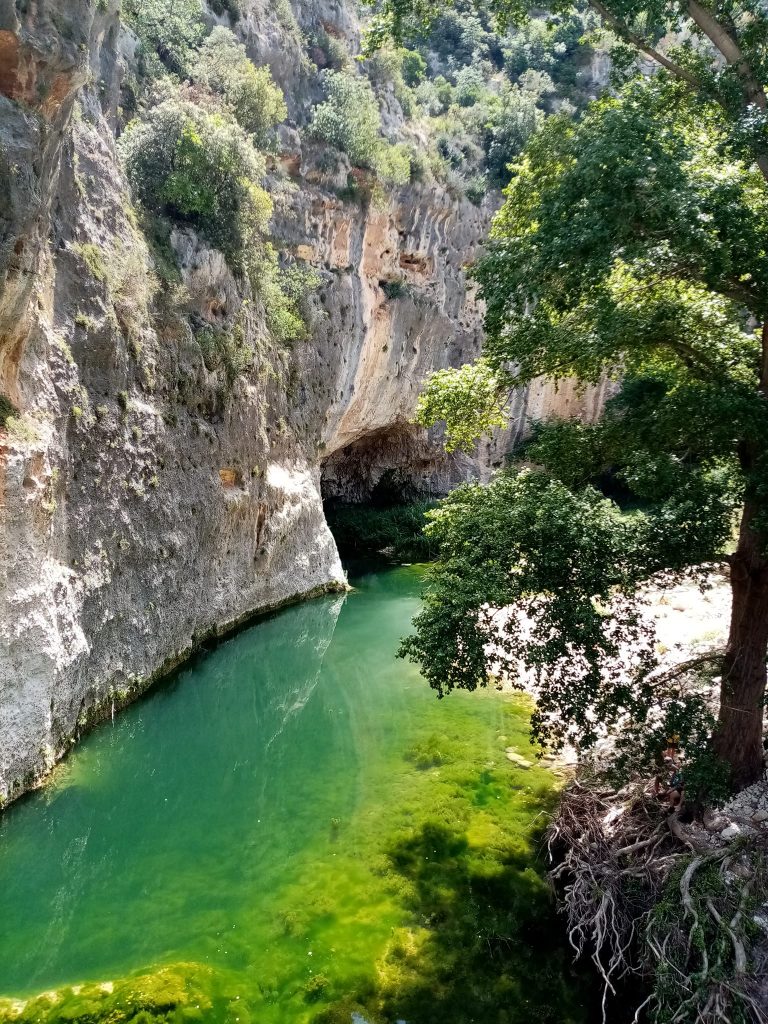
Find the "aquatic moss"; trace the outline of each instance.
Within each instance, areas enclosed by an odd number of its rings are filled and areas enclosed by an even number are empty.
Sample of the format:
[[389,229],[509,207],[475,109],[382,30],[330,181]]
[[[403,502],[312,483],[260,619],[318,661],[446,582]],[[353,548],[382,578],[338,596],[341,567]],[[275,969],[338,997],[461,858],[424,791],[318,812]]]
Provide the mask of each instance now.
[[[45,1000],[25,1004],[26,1024],[81,1020],[86,1024],[139,1024],[138,1013],[170,1021],[200,1014],[215,1024],[308,1024],[313,1019],[350,1024],[353,1011],[373,1024],[405,1019],[413,1024],[534,1021],[585,1024],[581,989],[572,981],[545,877],[536,857],[544,814],[556,798],[556,781],[538,762],[524,769],[504,756],[509,747],[531,757],[527,734],[530,701],[493,691],[436,701],[412,668],[393,659],[396,641],[414,608],[418,569],[400,569],[364,580],[345,603],[330,646],[321,643],[338,599],[294,608],[231,640],[89,740],[68,764],[50,805],[36,798],[12,812],[0,862],[0,955],[7,992],[28,993],[29,967],[49,931],[51,906],[57,894],[71,891],[73,917],[36,977],[58,990],[55,1013]],[[117,981],[111,994],[89,984],[62,999],[61,981],[122,977],[142,963],[173,958],[177,995],[133,1000],[137,980]],[[58,853],[83,846],[76,868]],[[84,820],[98,822],[79,846]]]
[[[493,760],[478,749],[478,728],[488,721],[482,709],[446,733],[428,733],[392,755],[391,784],[350,823],[335,818],[327,838],[327,852],[310,863],[294,885],[283,891],[267,947],[254,950],[252,970],[224,972],[182,963],[117,983],[111,992],[98,985],[69,988],[29,1001],[19,1013],[0,1006],[0,1019],[15,1024],[56,1024],[67,1021],[96,1024],[168,1024],[195,1019],[244,1023],[247,1019],[350,1024],[353,1013],[371,1024],[403,1020],[426,1024],[530,1024],[583,1024],[588,1019],[585,994],[572,975],[564,944],[557,939],[553,898],[535,854],[544,820],[538,814],[555,800],[554,778],[542,768],[520,769],[502,756],[510,741],[522,743],[528,707],[525,699],[486,694],[476,701],[500,701],[504,721]],[[427,757],[432,770],[424,771],[420,760]]]
[[71,1021],[81,1024],[174,1024],[209,1017],[214,1009],[214,974],[209,968],[193,963],[179,963],[156,971],[118,982],[68,987],[45,993],[24,1003],[7,1000],[0,1001],[0,1020],[20,1024],[64,1024]]

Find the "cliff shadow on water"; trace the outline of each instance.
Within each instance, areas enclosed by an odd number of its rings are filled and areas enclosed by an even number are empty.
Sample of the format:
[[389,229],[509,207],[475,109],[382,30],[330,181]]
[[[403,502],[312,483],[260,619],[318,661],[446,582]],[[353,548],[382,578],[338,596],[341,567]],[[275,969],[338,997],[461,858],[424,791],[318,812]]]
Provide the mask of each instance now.
[[586,1024],[595,1018],[586,983],[574,975],[539,855],[541,830],[557,793],[557,778],[533,759],[527,736],[530,708],[525,698],[492,691],[437,701],[413,667],[394,658],[397,642],[417,609],[422,570],[416,566],[354,577],[354,592],[287,609],[225,641],[86,739],[45,788],[0,818],[0,988],[0,1019],[22,1023],[84,1021],[342,1022],[356,1021],[461,1024],[468,1022]]

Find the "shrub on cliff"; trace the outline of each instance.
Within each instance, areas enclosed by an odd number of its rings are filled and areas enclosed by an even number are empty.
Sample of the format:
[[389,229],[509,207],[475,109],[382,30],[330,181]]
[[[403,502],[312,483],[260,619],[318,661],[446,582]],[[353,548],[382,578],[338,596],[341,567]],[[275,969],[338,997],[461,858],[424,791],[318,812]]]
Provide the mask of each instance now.
[[15,406],[6,395],[0,393],[0,428],[4,427],[9,419],[17,415],[18,411]]
[[136,198],[148,209],[194,226],[213,245],[221,250],[235,269],[244,269],[244,251],[266,230],[272,207],[270,198],[259,182],[265,171],[264,161],[241,126],[224,113],[206,111],[179,95],[173,95],[147,113],[143,121],[134,121],[127,128],[120,143],[127,174]]
[[485,140],[486,164],[492,184],[503,188],[509,181],[508,165],[519,156],[528,140],[542,123],[543,115],[536,105],[536,97],[529,91],[513,87],[504,97],[494,115],[487,123]]
[[325,76],[327,99],[315,109],[308,133],[313,137],[327,143],[347,154],[354,165],[372,169],[383,182],[393,184],[404,184],[410,176],[410,160],[405,146],[393,146],[380,136],[381,121],[378,105],[370,84],[365,78],[346,71],[328,71]]
[[354,164],[363,167],[372,165],[380,138],[380,116],[378,106],[369,82],[361,76],[341,71],[328,71],[324,77],[327,99],[315,109],[310,127],[310,134],[315,138],[325,142],[346,153]]
[[282,92],[274,82],[268,68],[255,66],[248,58],[244,46],[238,42],[232,32],[222,26],[216,26],[203,45],[193,73],[195,79],[220,95],[242,128],[252,135],[256,145],[263,148],[271,145],[274,127],[288,116]]
[[200,0],[125,0],[121,11],[126,23],[136,32],[141,44],[140,55],[141,71],[156,78],[167,71],[182,77],[188,74],[198,48],[204,37],[206,29]]

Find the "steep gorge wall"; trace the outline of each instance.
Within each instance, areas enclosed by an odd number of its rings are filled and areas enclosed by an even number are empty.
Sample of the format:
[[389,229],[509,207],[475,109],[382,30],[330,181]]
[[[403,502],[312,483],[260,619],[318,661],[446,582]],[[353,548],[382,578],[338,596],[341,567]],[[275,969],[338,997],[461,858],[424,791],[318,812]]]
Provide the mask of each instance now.
[[[134,44],[119,24],[116,0],[0,2],[0,391],[19,411],[0,434],[0,797],[11,798],[33,785],[93,720],[117,709],[207,637],[220,633],[257,610],[343,583],[342,569],[322,512],[321,465],[331,492],[359,498],[391,466],[424,490],[439,492],[501,460],[509,438],[500,434],[475,460],[445,457],[436,438],[409,425],[417,393],[428,371],[472,359],[481,343],[480,313],[465,273],[487,230],[493,208],[454,198],[437,184],[408,186],[374,203],[339,198],[351,169],[340,155],[334,166],[294,130],[318,96],[294,23],[266,0],[249,0],[236,28],[255,62],[269,63],[288,100],[290,121],[281,131],[280,165],[290,178],[272,224],[279,247],[315,267],[321,279],[310,340],[285,350],[270,341],[257,303],[247,307],[244,329],[258,355],[252,368],[225,390],[205,362],[189,321],[214,323],[242,304],[243,288],[221,257],[188,231],[173,232],[184,287],[160,294],[153,287],[149,253],[133,212],[115,151],[119,89]],[[352,0],[296,0],[295,14],[301,27],[318,25],[355,43],[358,31]],[[570,411],[579,398],[546,388],[519,398],[520,411]]]

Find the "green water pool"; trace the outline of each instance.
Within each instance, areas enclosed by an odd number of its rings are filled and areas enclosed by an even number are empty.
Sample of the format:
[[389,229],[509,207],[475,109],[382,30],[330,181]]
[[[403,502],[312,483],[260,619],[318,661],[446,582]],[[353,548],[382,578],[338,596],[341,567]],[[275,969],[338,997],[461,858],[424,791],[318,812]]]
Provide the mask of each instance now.
[[587,1022],[584,989],[571,978],[551,900],[534,857],[541,825],[553,798],[554,778],[541,767],[520,768],[504,756],[510,746],[529,757],[526,699],[490,692],[437,700],[413,667],[394,655],[417,607],[422,575],[416,566],[359,576],[353,593],[291,607],[224,642],[88,737],[57,772],[48,786],[0,816],[0,996],[0,1016],[25,1021],[209,1020],[226,1022],[399,1021],[418,1024]]

